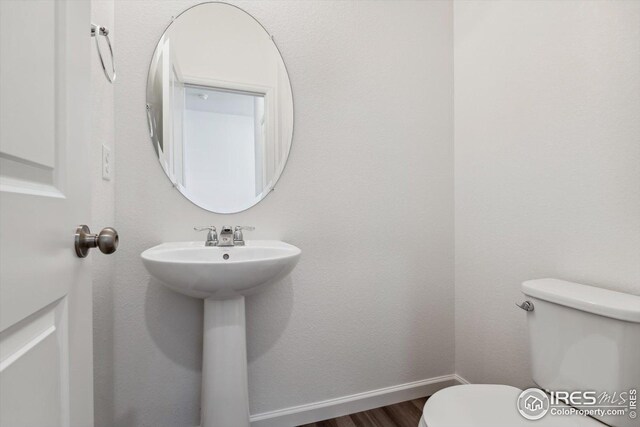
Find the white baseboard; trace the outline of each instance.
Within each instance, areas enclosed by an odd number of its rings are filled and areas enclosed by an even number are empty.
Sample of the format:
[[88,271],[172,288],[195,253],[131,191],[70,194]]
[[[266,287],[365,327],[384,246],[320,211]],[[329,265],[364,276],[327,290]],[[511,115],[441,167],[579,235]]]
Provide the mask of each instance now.
[[454,376],[455,380],[459,382],[461,384],[470,384],[472,383],[461,376],[457,374],[452,375]]
[[365,392],[328,400],[287,408],[254,415],[250,417],[252,427],[291,427],[337,417],[397,403],[421,397],[428,396],[445,387],[469,383],[464,379],[456,374],[452,374]]

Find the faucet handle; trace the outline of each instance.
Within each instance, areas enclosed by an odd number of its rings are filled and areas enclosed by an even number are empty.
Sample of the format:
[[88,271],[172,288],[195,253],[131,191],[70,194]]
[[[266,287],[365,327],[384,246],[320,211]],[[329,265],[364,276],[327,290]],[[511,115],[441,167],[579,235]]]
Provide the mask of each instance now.
[[217,246],[218,244],[218,238],[216,228],[215,226],[203,226],[201,227],[194,227],[192,228],[196,231],[208,231],[205,246]]
[[236,246],[244,246],[245,244],[243,236],[242,230],[252,231],[256,228],[252,226],[236,226],[235,229],[233,239],[235,247]]

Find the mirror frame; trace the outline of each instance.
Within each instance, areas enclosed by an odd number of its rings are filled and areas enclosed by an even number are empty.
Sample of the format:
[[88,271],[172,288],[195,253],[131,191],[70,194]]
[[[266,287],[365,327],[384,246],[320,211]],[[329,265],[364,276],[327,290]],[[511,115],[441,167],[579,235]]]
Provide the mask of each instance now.
[[[282,176],[290,158],[295,134],[295,98],[290,76],[284,57],[273,36],[258,19],[241,7],[221,1],[206,1],[191,6],[181,12],[177,15],[171,17],[169,24],[165,27],[160,36],[157,40],[151,56],[147,70],[147,75],[145,107],[147,126],[147,133],[150,138],[156,160],[162,171],[173,187],[186,199],[194,205],[208,212],[224,215],[230,215],[246,211],[254,207],[268,197],[275,189],[276,185]],[[149,96],[153,91],[153,80],[150,72],[154,63],[159,44],[163,37],[180,16],[197,7],[208,4],[218,4],[232,7],[242,12],[255,21],[269,37],[280,57],[285,71],[291,95],[291,134],[287,152],[273,177],[258,196],[256,196],[252,203],[244,209],[230,212],[224,212],[214,211],[200,205],[189,198],[188,196],[178,189],[162,166],[158,150],[159,143],[156,135],[155,120],[152,120],[151,107],[149,101]]]

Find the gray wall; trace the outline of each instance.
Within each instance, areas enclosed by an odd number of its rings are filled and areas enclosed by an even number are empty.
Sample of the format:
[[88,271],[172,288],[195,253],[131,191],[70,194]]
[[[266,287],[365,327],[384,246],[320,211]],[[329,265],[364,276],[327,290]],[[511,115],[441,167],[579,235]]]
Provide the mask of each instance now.
[[302,248],[303,256],[293,275],[247,301],[248,349],[251,410],[252,414],[454,373],[453,207],[452,4],[445,2],[239,2],[240,6],[254,15],[275,37],[290,72],[295,101],[295,137],[289,163],[274,193],[251,210],[231,216],[215,215],[195,207],[172,188],[156,159],[148,137],[144,110],[147,67],[155,44],[170,19],[195,2],[189,1],[115,1],[118,79],[115,89],[115,135],[117,143],[115,222],[123,238],[116,258],[117,270],[111,293],[101,291],[96,308],[96,426],[190,426],[199,423],[202,302],[170,292],[149,278],[138,257],[144,249],[165,241],[205,239],[191,230],[193,225],[232,223],[257,226],[248,238],[282,239]]
[[523,300],[519,284],[526,279],[554,277],[640,294],[640,1],[569,2],[523,1],[515,2],[455,2],[455,123],[456,371],[471,382],[495,382],[524,386],[531,383],[525,316],[513,303]]

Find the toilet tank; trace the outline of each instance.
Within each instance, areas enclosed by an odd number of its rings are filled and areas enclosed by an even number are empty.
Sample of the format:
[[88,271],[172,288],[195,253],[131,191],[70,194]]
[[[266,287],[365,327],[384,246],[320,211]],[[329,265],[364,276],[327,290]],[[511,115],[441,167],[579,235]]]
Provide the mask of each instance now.
[[[540,388],[552,391],[594,391],[599,395],[603,392],[621,397],[620,393],[625,392],[628,399],[630,390],[634,389],[640,394],[640,296],[632,295],[556,279],[529,280],[522,284],[522,291],[533,304],[533,310],[527,312],[527,317],[533,380]],[[639,426],[638,418],[633,419],[626,415],[622,416],[605,415],[597,418],[611,426],[622,427]],[[636,413],[640,414],[640,403],[636,403]]]

